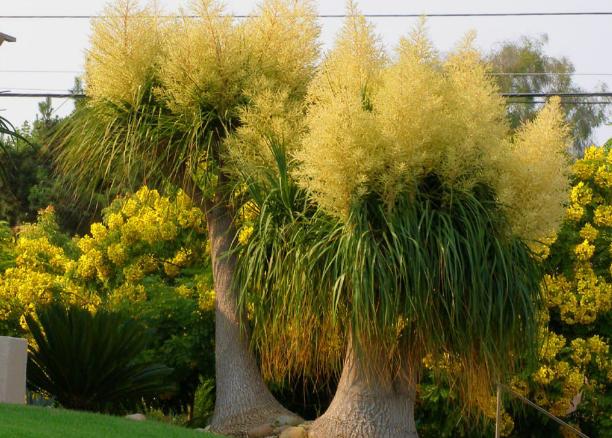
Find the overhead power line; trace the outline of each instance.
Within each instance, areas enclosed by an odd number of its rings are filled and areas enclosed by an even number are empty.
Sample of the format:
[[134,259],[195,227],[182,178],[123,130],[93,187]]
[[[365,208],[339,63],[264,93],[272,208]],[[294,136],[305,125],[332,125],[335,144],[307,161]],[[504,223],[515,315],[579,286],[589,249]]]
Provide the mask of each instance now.
[[[512,98],[544,98],[556,96],[571,98],[602,97],[608,97],[612,98],[612,92],[598,92],[590,93],[586,92],[566,93],[548,93],[544,92],[524,93],[516,93],[510,92],[508,93],[500,93],[501,97]],[[87,94],[79,93],[52,93],[12,92],[8,90],[1,90],[0,97],[40,98],[44,98],[48,97],[53,98],[85,98]],[[569,104],[612,104],[612,101],[593,101],[569,100],[565,99],[564,103]],[[510,104],[519,103],[531,104],[536,103],[547,103],[543,100],[539,101],[509,101]]]
[[60,89],[50,88],[31,88],[11,87],[0,87],[0,90],[20,91],[27,92],[64,92],[67,90],[64,88]]
[[591,73],[569,72],[494,72],[490,75],[497,76],[612,76],[612,73]]
[[68,97],[77,98],[83,98],[87,96],[85,94],[77,93],[30,93],[16,92],[16,93],[8,91],[0,91],[0,97],[12,97],[35,98],[44,98],[48,97],[53,98],[64,98]]
[[[573,12],[511,12],[505,13],[501,12],[497,13],[423,13],[387,14],[383,13],[375,14],[361,14],[365,17],[370,18],[416,18],[420,17],[437,18],[479,17],[507,17],[550,16],[554,17],[571,16],[607,16],[612,15],[612,11],[575,11]],[[108,16],[102,15],[0,15],[0,19],[84,19],[103,18]],[[318,14],[317,18],[345,18],[351,15],[343,14]],[[163,17],[172,18],[199,18],[199,15],[188,15],[184,16],[178,15],[166,15]],[[226,14],[234,18],[247,18],[255,16],[246,14]],[[144,18],[147,16],[140,16]]]
[[[560,102],[563,105],[612,105],[612,101],[595,101],[573,100],[564,100]],[[522,104],[545,104],[548,102],[544,100],[534,100],[532,101],[507,101],[507,105]]]
[[584,92],[566,93],[562,92],[558,93],[550,92],[528,92],[524,93],[518,92],[516,93],[512,92],[507,93],[501,93],[501,96],[510,98],[515,97],[550,97],[554,96],[565,97],[612,97],[612,92],[592,92],[594,93]]
[[5,70],[0,70],[0,73],[42,73],[46,74],[51,73],[63,73],[68,74],[83,73],[83,71],[81,70],[21,70],[3,69]]
[[[489,75],[498,76],[612,76],[612,72],[605,73],[605,72],[600,73],[590,72],[494,72]],[[0,73],[21,73],[44,74],[49,74],[53,73],[62,74],[84,74],[83,70],[30,70],[8,69],[0,69]]]

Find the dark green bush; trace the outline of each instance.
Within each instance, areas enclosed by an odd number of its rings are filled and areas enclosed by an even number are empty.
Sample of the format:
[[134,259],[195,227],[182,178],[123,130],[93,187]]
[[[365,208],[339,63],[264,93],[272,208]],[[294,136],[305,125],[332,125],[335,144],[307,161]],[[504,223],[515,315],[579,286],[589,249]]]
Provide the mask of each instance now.
[[203,427],[207,425],[214,411],[215,397],[215,383],[214,379],[202,379],[195,392],[193,413],[192,426],[199,427]]
[[144,328],[132,320],[126,319],[119,314],[102,311],[93,314],[84,309],[53,304],[39,309],[34,317],[29,315],[26,320],[34,342],[30,347],[27,374],[28,385],[30,389],[54,398],[63,407],[73,409],[106,412],[119,412],[134,406],[141,400],[155,398],[174,390],[174,385],[167,379],[173,370],[164,365],[136,360],[147,345],[147,334]]

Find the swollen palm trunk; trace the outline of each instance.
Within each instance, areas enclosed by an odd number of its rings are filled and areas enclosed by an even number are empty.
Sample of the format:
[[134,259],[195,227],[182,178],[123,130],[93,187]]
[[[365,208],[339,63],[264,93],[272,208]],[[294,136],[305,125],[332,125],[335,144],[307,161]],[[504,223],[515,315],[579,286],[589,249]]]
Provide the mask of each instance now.
[[315,421],[310,429],[310,438],[418,438],[414,417],[414,403],[415,391],[407,376],[386,377],[371,368],[365,369],[365,361],[378,360],[356,353],[350,340],[344,366],[335,396],[325,414]]
[[299,418],[284,408],[277,402],[264,383],[254,357],[248,346],[248,341],[241,329],[237,308],[237,293],[233,286],[232,281],[236,267],[236,256],[227,254],[235,234],[230,211],[223,202],[218,202],[213,206],[206,209],[206,213],[210,239],[216,303],[215,338],[216,392],[216,402],[211,425],[212,430],[219,433],[237,435],[246,433],[249,429],[265,424],[274,424],[282,416]]

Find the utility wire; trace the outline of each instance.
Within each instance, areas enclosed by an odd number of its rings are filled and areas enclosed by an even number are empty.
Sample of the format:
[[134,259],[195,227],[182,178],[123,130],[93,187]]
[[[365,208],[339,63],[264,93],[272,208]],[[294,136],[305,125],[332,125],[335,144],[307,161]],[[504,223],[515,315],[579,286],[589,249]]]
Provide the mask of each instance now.
[[76,98],[85,98],[86,96],[85,94],[77,93],[26,93],[18,92],[16,93],[8,91],[0,91],[0,97],[21,97],[25,98],[29,97],[34,98],[48,97],[53,98],[65,98],[69,97]]
[[[612,76],[612,73],[570,72],[493,72],[489,75],[496,76]],[[64,74],[83,74],[84,70],[30,70],[8,69],[0,69],[0,73],[18,73],[49,74],[53,73]]]
[[612,92],[571,92],[561,92],[557,93],[553,92],[509,92],[505,93],[500,93],[502,97],[547,97],[557,96],[562,97],[612,97]]
[[[398,14],[363,14],[359,15],[368,18],[416,18],[420,17],[439,18],[472,17],[501,17],[552,16],[556,17],[567,16],[607,16],[612,15],[612,11],[589,11],[587,12],[534,12],[500,13],[422,13],[418,14],[414,13]],[[104,15],[0,15],[0,19],[83,19],[104,18],[110,16]],[[318,14],[317,18],[344,18],[352,16],[345,14]],[[188,15],[184,16],[178,15],[165,15],[162,17],[171,18],[201,18],[197,15]],[[235,18],[249,18],[257,15],[233,14],[223,15]],[[146,16],[139,16],[145,19]]]
[[[577,98],[588,97],[612,97],[612,92],[602,92],[598,93],[500,93],[501,97],[512,98],[543,98],[556,96]],[[40,93],[18,92],[12,92],[9,90],[0,90],[0,97],[36,98],[83,98],[88,97],[83,93]],[[612,104],[612,100],[608,101],[583,101],[582,100],[567,100],[560,102],[563,104],[596,104],[601,105]],[[525,101],[527,100],[517,101],[508,100],[507,104],[542,104],[547,102],[544,100]]]
[[14,70],[9,69],[5,70],[0,70],[0,73],[46,73],[44,74],[51,73],[72,73],[70,74],[79,73],[85,73],[81,70]]
[[493,76],[612,76],[612,73],[587,73],[565,72],[494,72],[489,74]]
[[588,436],[571,425],[553,415],[541,407],[515,391],[507,385],[500,385],[501,388],[505,389],[508,393],[522,401],[524,403],[532,407],[548,417],[562,426],[568,429],[582,438],[589,438]]
[[[612,76],[612,72],[490,72],[489,75],[496,76]],[[44,69],[40,70],[30,69],[0,69],[0,73],[77,73],[82,74],[85,70],[55,69]]]
[[[580,104],[589,105],[607,105],[612,104],[612,100],[606,101],[596,101],[574,100],[562,100],[559,104],[566,105],[576,105]],[[532,101],[526,100],[520,101],[508,100],[507,103],[508,105],[521,104],[545,104],[548,102],[545,100],[530,100]]]
[[17,87],[3,86],[4,87],[0,87],[0,89],[4,89],[14,91],[23,91],[28,92],[32,91],[49,92],[64,92],[67,90],[63,88],[62,89],[46,88],[21,88]]

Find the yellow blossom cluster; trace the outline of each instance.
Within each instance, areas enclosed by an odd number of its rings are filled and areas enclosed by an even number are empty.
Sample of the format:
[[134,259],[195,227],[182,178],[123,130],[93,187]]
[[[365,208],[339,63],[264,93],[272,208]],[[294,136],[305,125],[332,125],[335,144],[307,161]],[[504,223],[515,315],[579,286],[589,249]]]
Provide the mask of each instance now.
[[[60,233],[52,209],[42,210],[37,223],[22,227],[15,246],[16,252],[15,265],[0,273],[0,320],[18,319],[24,330],[24,314],[32,312],[40,305],[55,301],[67,304],[76,304],[94,311],[100,306],[115,307],[122,303],[134,303],[147,299],[147,291],[141,281],[148,275],[164,273],[173,279],[196,263],[201,263],[202,269],[206,269],[207,254],[203,254],[206,240],[204,216],[200,209],[194,207],[188,196],[181,192],[173,197],[163,197],[156,191],[143,187],[133,195],[117,199],[104,213],[104,221],[91,224],[89,234],[71,239]],[[209,282],[203,282],[205,290],[210,289]],[[202,301],[201,307],[211,300],[207,298]],[[202,297],[209,297],[203,292]]]
[[[533,401],[548,409],[555,415],[563,417],[579,409],[587,409],[594,404],[585,404],[581,401],[586,397],[610,397],[605,392],[612,382],[612,357],[609,344],[609,333],[599,331],[599,321],[608,319],[612,311],[612,237],[609,230],[612,225],[612,208],[609,204],[612,199],[612,155],[608,148],[592,146],[586,149],[584,156],[573,164],[572,173],[574,181],[566,214],[567,219],[564,231],[551,248],[550,262],[556,261],[542,282],[546,307],[542,315],[540,365],[528,381],[521,381],[522,395],[531,397]],[[554,315],[557,324],[562,323],[564,336],[554,332],[550,322]]]
[[199,292],[198,305],[200,311],[213,311],[215,307],[215,294],[214,290],[207,287],[203,287],[204,285],[200,286],[198,283],[198,294]]
[[[565,338],[546,329],[542,329],[541,334],[543,346],[540,355],[540,367],[531,375],[531,382],[536,385],[533,391],[533,398],[535,402],[551,411],[554,415],[562,417],[567,415],[576,409],[583,391],[592,386],[593,382],[589,382],[594,366],[599,372],[609,373],[612,368],[612,362],[609,358],[609,345],[598,336],[593,336],[587,339],[575,338],[568,344]],[[561,388],[560,392],[552,388]]]
[[102,16],[93,20],[91,46],[87,54],[85,76],[88,95],[96,99],[107,99],[120,106],[128,104],[135,105],[143,96],[146,89],[144,85],[153,81],[160,61],[163,56],[169,20],[161,18],[160,12],[155,6],[141,8],[136,0],[120,0],[108,7]]
[[[67,255],[66,248],[52,242],[58,228],[55,222],[53,209],[41,211],[39,223],[23,227],[16,243],[16,250],[17,254],[14,267],[10,267],[0,274],[0,319],[19,318],[20,325],[24,329],[25,321],[25,315],[34,312],[38,306],[54,302],[62,302],[81,306],[90,309],[95,309],[100,303],[99,297],[86,288],[79,280],[77,262]],[[69,241],[65,244],[71,246],[73,242]]]
[[29,266],[35,269],[48,269],[55,272],[65,272],[73,267],[73,261],[65,255],[63,248],[52,244],[47,237],[40,237],[38,238],[27,238],[19,239],[16,246],[16,251],[17,255],[16,260],[17,266]]
[[605,205],[607,206],[596,206],[594,213],[594,223],[598,225],[608,227],[612,227],[612,206]]
[[[176,251],[169,257],[163,257],[159,252],[166,252],[162,246],[174,247],[176,242],[192,234],[204,236],[205,230],[204,216],[201,210],[193,205],[189,197],[182,190],[172,199],[160,195],[158,191],[143,187],[132,196],[115,201],[105,212],[103,222],[91,224],[91,234],[78,239],[77,244],[82,253],[78,261],[78,273],[84,279],[108,282],[111,273],[121,272],[126,281],[134,283],[139,282],[145,275],[155,271],[161,266],[166,274],[171,277],[179,275],[181,268],[186,266],[192,257],[190,248],[182,248]],[[146,252],[160,254],[156,257]]]
[[566,153],[569,132],[557,99],[553,99],[540,112],[536,118],[519,129],[513,137],[509,135],[504,102],[477,50],[473,46],[473,35],[468,35],[448,57],[441,59],[426,36],[423,25],[401,40],[394,60],[389,59],[370,25],[355,9],[351,10],[334,48],[324,61],[309,91],[308,130],[296,155],[300,164],[297,174],[302,185],[311,191],[317,202],[330,213],[345,219],[353,205],[373,193],[392,209],[399,196],[413,196],[424,178],[434,175],[446,186],[454,190],[469,191],[483,185],[492,189],[508,219],[512,232],[527,241],[537,240],[553,235],[563,216],[568,187],[569,164]]
[[562,321],[566,324],[590,324],[600,315],[612,311],[612,285],[603,278],[597,276],[591,267],[587,264],[583,264],[576,270],[574,280],[569,280],[563,275],[547,276],[545,282],[547,305],[551,309],[555,308],[559,310]]
[[238,240],[240,244],[246,244],[250,238],[252,234],[254,229],[252,225],[246,225],[248,226],[243,226],[240,230],[238,236]]
[[580,236],[586,240],[587,241],[594,242],[597,237],[598,237],[599,233],[599,232],[592,224],[588,223],[583,226],[583,227],[580,231]]

